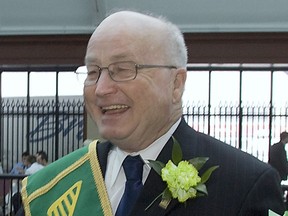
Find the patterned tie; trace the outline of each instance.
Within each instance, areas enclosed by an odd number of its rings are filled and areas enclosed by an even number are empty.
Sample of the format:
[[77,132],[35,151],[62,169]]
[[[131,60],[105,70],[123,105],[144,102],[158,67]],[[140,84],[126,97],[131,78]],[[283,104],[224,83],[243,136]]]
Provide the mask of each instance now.
[[126,181],[124,194],[123,195],[118,206],[115,216],[128,216],[130,213],[143,187],[142,181],[143,167],[144,163],[140,156],[138,155],[136,156],[127,156],[123,162],[122,166],[123,166],[126,177]]

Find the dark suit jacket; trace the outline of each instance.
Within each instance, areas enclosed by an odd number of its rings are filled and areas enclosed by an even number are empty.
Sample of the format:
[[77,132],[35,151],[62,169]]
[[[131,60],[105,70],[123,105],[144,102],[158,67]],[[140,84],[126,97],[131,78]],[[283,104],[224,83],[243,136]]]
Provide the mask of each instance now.
[[279,142],[271,146],[269,154],[269,162],[279,173],[282,180],[287,180],[288,170],[287,156],[284,143]]
[[[132,211],[131,216],[181,216],[185,215],[202,216],[247,216],[268,215],[268,209],[272,209],[273,211],[283,215],[284,210],[284,206],[279,176],[275,169],[252,156],[217,140],[207,135],[197,132],[187,125],[183,118],[180,124],[173,135],[179,142],[182,148],[183,154],[183,159],[190,159],[196,157],[209,157],[208,161],[202,169],[205,170],[212,166],[218,165],[220,166],[211,176],[206,184],[208,191],[208,196],[200,197],[193,199],[189,199],[186,204],[179,204],[176,200],[172,200],[167,209],[165,210],[159,207],[160,198],[145,212],[145,208],[166,188],[166,184],[162,181],[160,176],[152,169],[144,185],[143,190]],[[107,142],[98,145],[97,152],[104,177],[107,163],[107,156],[112,144]],[[165,163],[171,158],[171,154],[173,141],[170,139],[161,152],[157,159]]]

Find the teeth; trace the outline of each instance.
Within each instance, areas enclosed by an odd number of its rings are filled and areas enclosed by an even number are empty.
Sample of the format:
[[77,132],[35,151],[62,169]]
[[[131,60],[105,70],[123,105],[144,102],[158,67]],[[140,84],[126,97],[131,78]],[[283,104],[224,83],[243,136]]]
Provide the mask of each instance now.
[[107,110],[112,110],[121,109],[128,108],[128,106],[124,105],[113,105],[106,107],[102,107],[102,110],[109,111]]

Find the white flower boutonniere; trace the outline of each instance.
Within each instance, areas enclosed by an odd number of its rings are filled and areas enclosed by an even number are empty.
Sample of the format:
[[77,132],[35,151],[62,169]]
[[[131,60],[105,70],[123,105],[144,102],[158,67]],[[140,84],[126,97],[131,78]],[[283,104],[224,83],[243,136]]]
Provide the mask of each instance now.
[[176,139],[173,136],[173,141],[172,160],[169,160],[167,164],[157,161],[149,160],[149,165],[161,176],[163,181],[167,182],[167,187],[160,195],[155,198],[152,202],[146,209],[146,210],[162,195],[162,200],[159,205],[166,209],[172,198],[174,199],[178,199],[178,202],[185,203],[187,199],[191,199],[200,196],[209,195],[205,184],[211,176],[212,172],[220,166],[215,166],[211,167],[204,172],[202,176],[199,176],[199,171],[209,158],[205,157],[199,157],[188,160],[182,161],[182,151],[180,145]]

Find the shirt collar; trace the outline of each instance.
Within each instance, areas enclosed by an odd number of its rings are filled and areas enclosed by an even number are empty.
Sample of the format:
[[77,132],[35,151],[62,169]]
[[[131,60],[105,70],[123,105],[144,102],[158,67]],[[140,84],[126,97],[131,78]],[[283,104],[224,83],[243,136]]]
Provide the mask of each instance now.
[[156,159],[167,142],[173,134],[180,123],[181,119],[180,119],[175,123],[174,123],[170,129],[163,135],[156,140],[150,145],[146,148],[138,152],[128,153],[115,146],[110,151],[109,155],[111,155],[111,159],[113,158],[114,162],[112,162],[113,164],[113,169],[109,171],[113,171],[111,175],[110,174],[111,179],[111,183],[115,182],[120,171],[123,162],[127,155],[140,155],[143,160],[144,160],[145,164],[144,169],[144,173],[143,178],[146,179],[150,170],[150,168],[148,164],[148,160],[156,160]]

